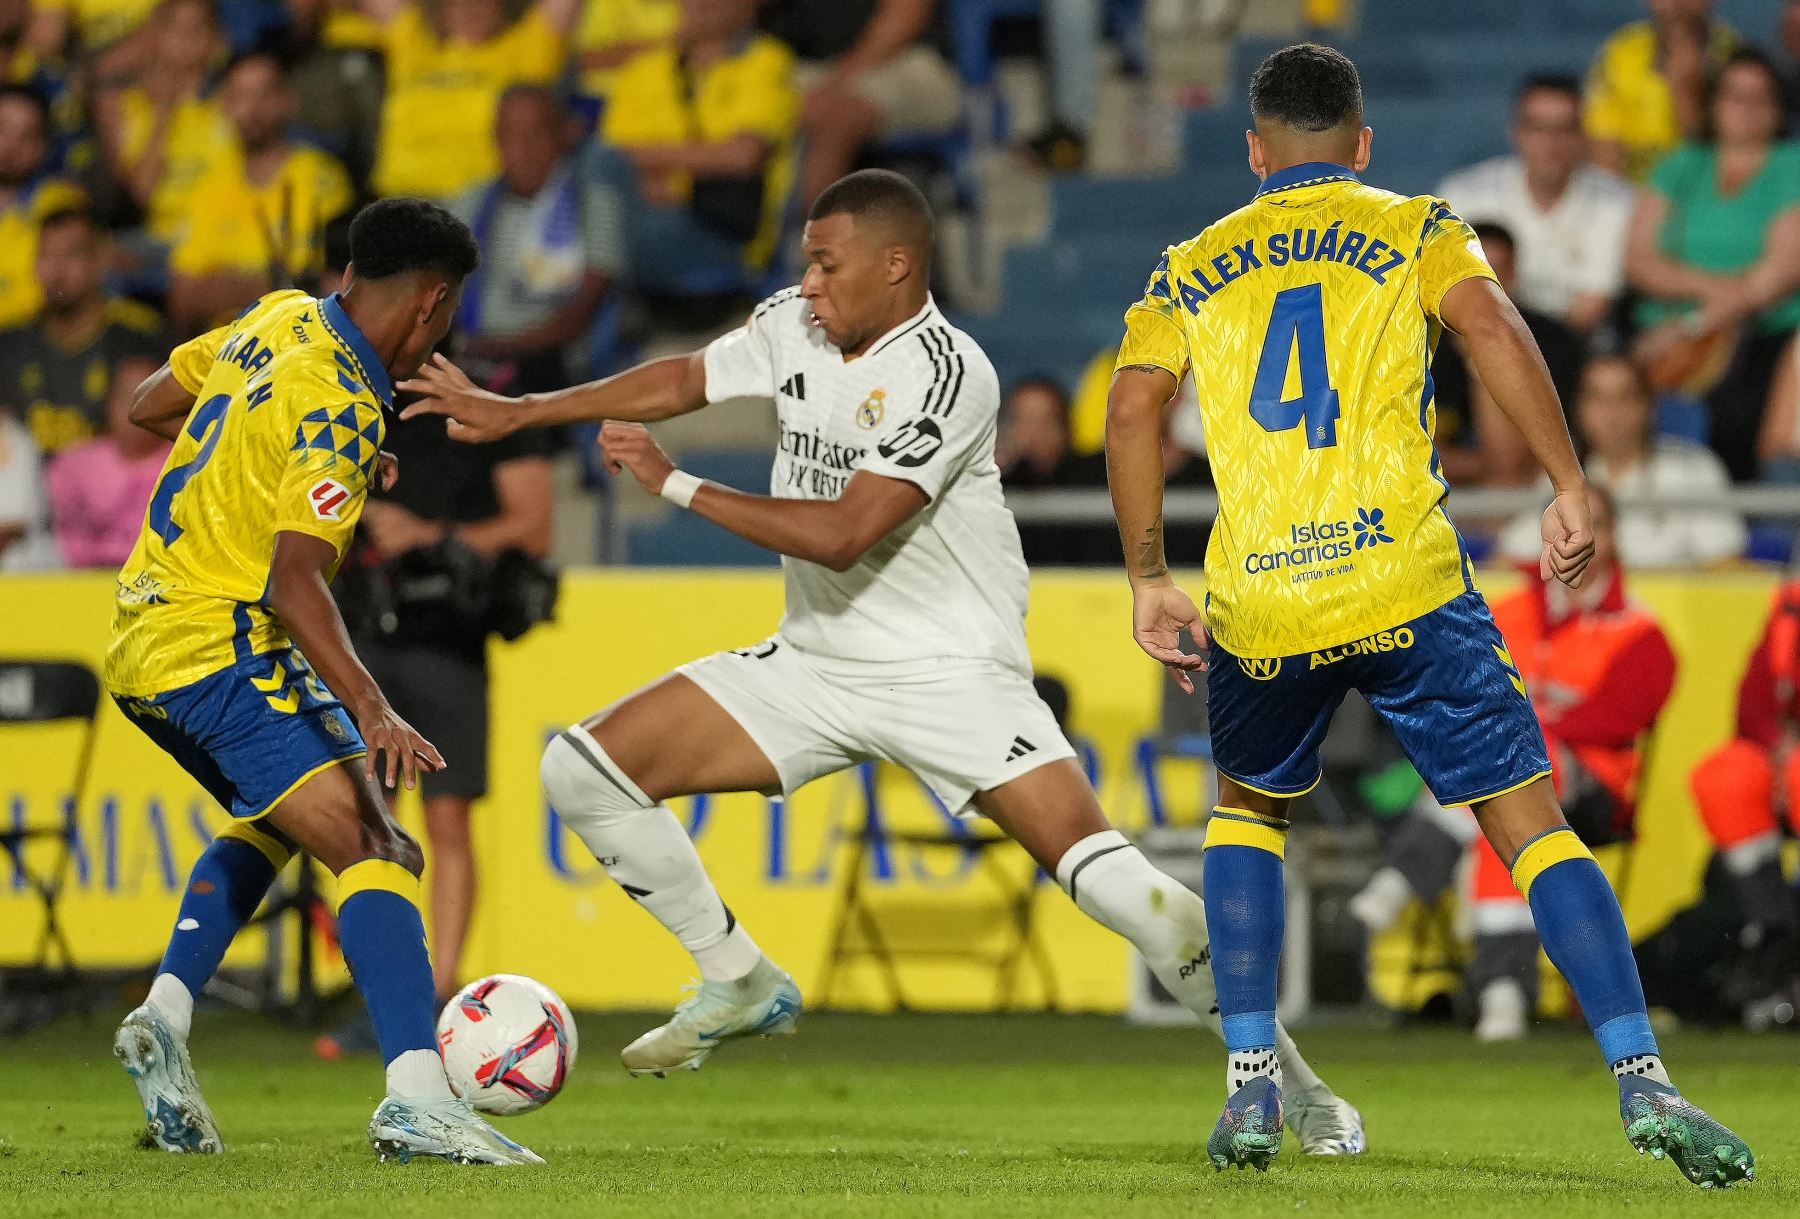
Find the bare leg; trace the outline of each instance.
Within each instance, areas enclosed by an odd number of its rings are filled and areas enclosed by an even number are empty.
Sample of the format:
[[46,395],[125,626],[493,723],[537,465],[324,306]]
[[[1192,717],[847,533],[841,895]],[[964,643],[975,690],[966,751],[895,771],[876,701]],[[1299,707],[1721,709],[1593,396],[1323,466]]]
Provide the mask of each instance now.
[[805,149],[800,174],[800,196],[804,205],[809,206],[826,188],[849,172],[861,147],[880,130],[881,114],[873,105],[851,87],[818,88],[807,97],[802,118]]
[[426,834],[433,850],[429,889],[435,986],[440,999],[453,995],[460,985],[461,961],[475,902],[477,885],[477,867],[472,847],[470,818],[472,802],[461,796],[436,796],[424,800]]

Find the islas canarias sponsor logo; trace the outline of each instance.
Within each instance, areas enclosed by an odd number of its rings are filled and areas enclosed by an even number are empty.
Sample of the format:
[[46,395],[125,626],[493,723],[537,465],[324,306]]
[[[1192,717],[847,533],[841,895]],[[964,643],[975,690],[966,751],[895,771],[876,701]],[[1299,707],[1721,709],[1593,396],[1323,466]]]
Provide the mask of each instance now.
[[1286,546],[1251,553],[1245,557],[1245,570],[1252,575],[1286,568],[1301,568],[1350,558],[1356,551],[1392,543],[1395,539],[1388,533],[1383,508],[1358,508],[1354,518],[1294,523],[1289,525],[1289,535]]
[[1329,665],[1354,656],[1368,655],[1410,649],[1415,644],[1415,634],[1409,626],[1382,631],[1362,639],[1336,647],[1312,653],[1309,664],[1309,670]]

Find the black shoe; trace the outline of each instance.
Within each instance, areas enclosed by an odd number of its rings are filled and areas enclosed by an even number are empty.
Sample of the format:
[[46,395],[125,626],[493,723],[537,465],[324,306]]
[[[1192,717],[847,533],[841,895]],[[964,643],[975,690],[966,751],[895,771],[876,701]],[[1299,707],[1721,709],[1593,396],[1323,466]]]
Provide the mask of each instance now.
[[1086,155],[1086,141],[1083,134],[1059,120],[1054,120],[1042,132],[1025,143],[1024,149],[1048,171],[1058,174],[1072,174],[1081,172],[1085,165]]

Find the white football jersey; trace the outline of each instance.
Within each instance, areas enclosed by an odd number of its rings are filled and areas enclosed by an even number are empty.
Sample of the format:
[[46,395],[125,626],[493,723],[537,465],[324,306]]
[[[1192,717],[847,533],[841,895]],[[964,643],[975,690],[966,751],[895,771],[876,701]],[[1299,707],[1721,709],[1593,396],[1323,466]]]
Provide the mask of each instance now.
[[780,636],[803,651],[840,659],[885,662],[961,658],[992,659],[1029,675],[1024,626],[1029,583],[1016,526],[1006,505],[994,452],[1000,396],[996,371],[972,338],[951,325],[930,299],[918,314],[871,345],[864,355],[848,363],[810,318],[810,308],[794,287],[762,301],[744,326],[714,341],[704,352],[708,401],[747,397],[775,398],[780,433],[770,493],[780,499],[836,500],[858,469],[914,483],[931,501],[843,574],[811,562],[783,556],[787,603]]

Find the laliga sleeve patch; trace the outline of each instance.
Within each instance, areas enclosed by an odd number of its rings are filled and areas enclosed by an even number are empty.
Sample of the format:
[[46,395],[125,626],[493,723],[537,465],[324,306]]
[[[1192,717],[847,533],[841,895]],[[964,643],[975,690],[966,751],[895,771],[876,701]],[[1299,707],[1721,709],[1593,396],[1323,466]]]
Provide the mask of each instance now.
[[341,520],[341,510],[351,497],[349,490],[334,478],[326,477],[320,479],[311,486],[308,495],[315,516],[322,520],[337,521]]
[[901,467],[912,468],[924,465],[943,446],[943,436],[936,422],[928,418],[918,417],[907,422],[882,441],[878,448],[878,453]]

